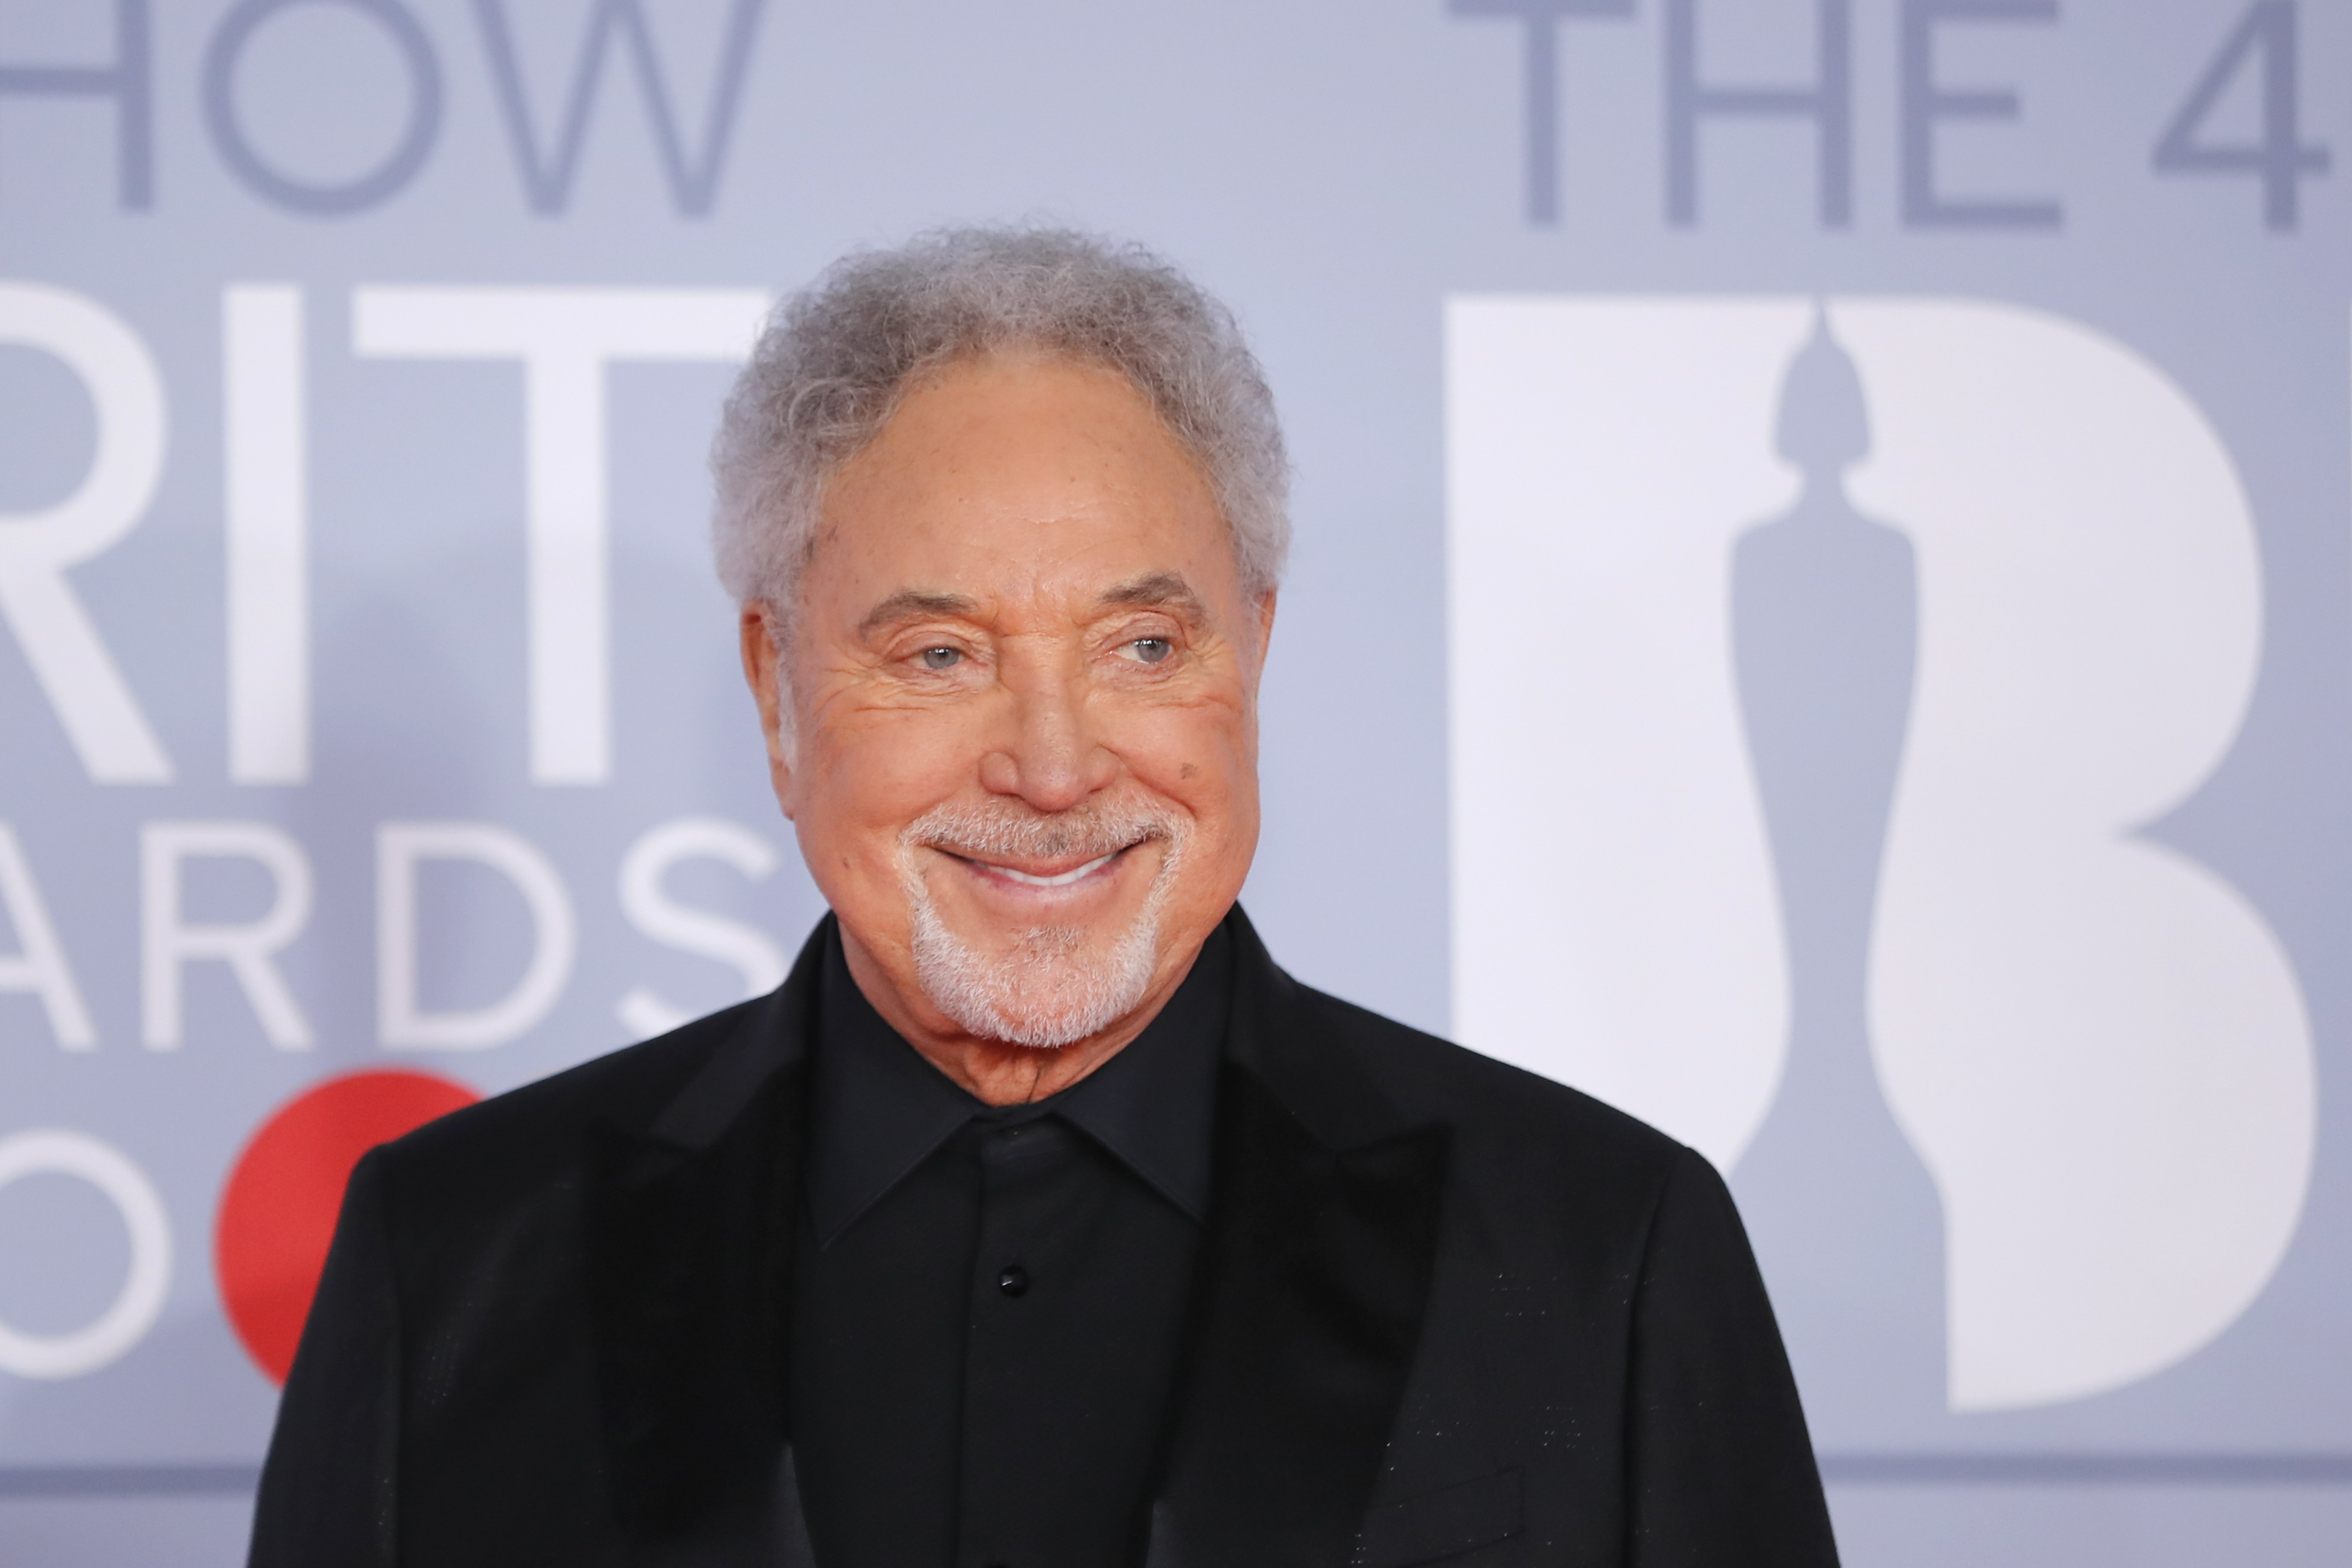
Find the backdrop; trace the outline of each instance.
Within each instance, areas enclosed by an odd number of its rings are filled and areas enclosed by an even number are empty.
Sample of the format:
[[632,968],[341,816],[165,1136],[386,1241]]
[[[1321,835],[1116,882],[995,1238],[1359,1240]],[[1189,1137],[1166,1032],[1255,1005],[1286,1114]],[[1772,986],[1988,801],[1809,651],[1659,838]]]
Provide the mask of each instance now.
[[1297,543],[1266,687],[1266,836],[1245,900],[1281,959],[1309,982],[1603,1095],[1694,1143],[1731,1174],[1780,1310],[1853,1564],[2321,1563],[2352,1536],[2352,1164],[2347,1155],[2351,353],[2352,11],[2294,0],[48,0],[0,7],[0,1558],[20,1564],[229,1564],[342,1172],[366,1142],[768,986],[820,909],[772,803],[704,539],[707,432],[762,307],[843,251],[943,221],[1048,216],[1149,241],[1236,305],[1266,361],[1296,449]]

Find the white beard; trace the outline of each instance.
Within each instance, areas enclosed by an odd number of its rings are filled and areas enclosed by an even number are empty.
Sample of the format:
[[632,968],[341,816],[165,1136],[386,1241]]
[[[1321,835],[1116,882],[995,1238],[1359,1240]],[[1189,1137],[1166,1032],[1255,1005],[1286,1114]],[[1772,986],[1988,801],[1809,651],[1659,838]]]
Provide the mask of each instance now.
[[[918,983],[929,1001],[958,1026],[977,1037],[1037,1048],[1058,1048],[1097,1034],[1137,1008],[1149,988],[1157,966],[1160,921],[1190,836],[1190,825],[1181,816],[1149,803],[1104,808],[1087,805],[1046,816],[1008,805],[1009,809],[936,808],[901,834],[901,868],[911,910],[911,946]],[[1162,842],[1163,858],[1142,906],[1126,930],[1099,948],[1085,926],[1037,926],[1012,932],[1012,952],[1002,956],[981,952],[948,927],[917,866],[916,850],[926,847],[976,858],[991,855],[1045,858],[1111,854],[1147,838]]]

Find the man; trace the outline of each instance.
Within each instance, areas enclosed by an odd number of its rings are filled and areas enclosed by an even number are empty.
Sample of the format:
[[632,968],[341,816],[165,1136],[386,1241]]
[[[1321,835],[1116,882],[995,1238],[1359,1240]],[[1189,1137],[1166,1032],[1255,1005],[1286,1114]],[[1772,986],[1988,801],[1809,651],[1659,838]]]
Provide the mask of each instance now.
[[1307,990],[1276,969],[1235,904],[1257,837],[1255,704],[1286,540],[1284,456],[1268,392],[1229,314],[1152,258],[1062,232],[977,230],[850,258],[779,315],[731,397],[716,449],[719,545],[780,802],[832,910],[777,993],[446,1119],[370,1154],[355,1173],[270,1449],[253,1554],[257,1566],[811,1563],[828,1568],[1237,1568],[1324,1564],[1831,1564],[1835,1556],[1801,1415],[1762,1289],[1724,1184],[1695,1153],[1590,1100]]

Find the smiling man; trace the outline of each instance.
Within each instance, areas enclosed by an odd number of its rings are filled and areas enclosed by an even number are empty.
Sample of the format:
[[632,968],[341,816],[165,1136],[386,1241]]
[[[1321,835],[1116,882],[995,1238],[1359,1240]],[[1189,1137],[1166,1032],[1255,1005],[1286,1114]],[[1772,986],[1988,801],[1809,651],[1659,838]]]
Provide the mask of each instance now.
[[1238,1568],[1322,1564],[1831,1564],[1835,1556],[1801,1415],[1758,1276],[1723,1184],[1699,1156],[1590,1100],[1301,987],[1276,968],[1235,903],[1257,841],[1256,705],[1285,546],[1285,458],[1269,393],[1228,311],[1145,253],[1054,230],[963,230],[848,258],[780,313],[730,399],[716,450],[719,546],[778,797],[831,911],[777,993],[440,1121],[369,1155],[355,1173],[270,1449],[254,1543],[256,1565],[821,1564],[824,1568]]

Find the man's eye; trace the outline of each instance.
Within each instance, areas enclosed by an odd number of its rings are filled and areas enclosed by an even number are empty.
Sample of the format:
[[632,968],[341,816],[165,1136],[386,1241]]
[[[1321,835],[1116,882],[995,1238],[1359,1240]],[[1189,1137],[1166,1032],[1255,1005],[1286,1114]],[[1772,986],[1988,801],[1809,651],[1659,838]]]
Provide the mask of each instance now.
[[1173,643],[1169,639],[1148,637],[1136,640],[1129,645],[1139,660],[1147,664],[1158,664],[1173,653]]
[[925,668],[931,670],[945,670],[961,662],[964,656],[961,650],[948,647],[935,647],[922,650],[919,656]]

